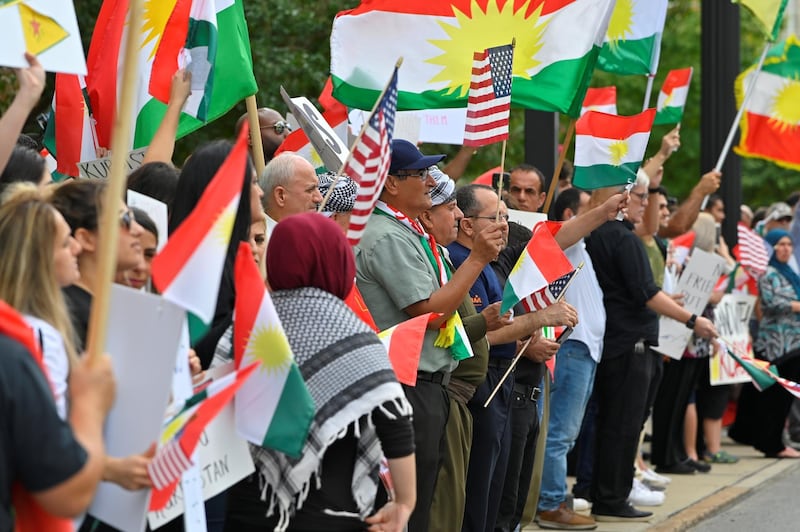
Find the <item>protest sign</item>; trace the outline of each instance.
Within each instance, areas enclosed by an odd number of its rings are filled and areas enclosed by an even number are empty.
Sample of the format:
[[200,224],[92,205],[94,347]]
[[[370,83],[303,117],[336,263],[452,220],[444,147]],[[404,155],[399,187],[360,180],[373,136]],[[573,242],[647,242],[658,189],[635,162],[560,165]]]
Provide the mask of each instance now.
[[310,142],[327,169],[333,172],[339,172],[349,152],[348,148],[311,102],[305,97],[291,98],[281,86],[281,94],[290,111],[302,128]]
[[[693,314],[701,315],[707,303],[715,285],[720,276],[725,272],[725,260],[718,255],[695,248],[687,265],[678,281],[676,292],[683,295],[683,308]],[[684,324],[662,315],[659,321],[659,345],[653,349],[676,360],[681,358],[692,333]]]
[[[124,457],[142,453],[158,439],[169,397],[173,368],[185,313],[182,309],[158,296],[118,285],[112,285],[105,352],[111,355],[117,384],[115,402],[106,421],[104,436],[107,455],[115,457]],[[143,530],[150,494],[149,490],[128,491],[115,484],[101,482],[88,513],[120,530]]]
[[[85,161],[77,163],[78,168],[80,173],[80,177],[94,179],[105,179],[109,176],[111,164],[111,156],[88,161]],[[134,170],[142,166],[145,152],[147,148],[140,148],[130,152],[126,160],[127,170],[126,175]]]
[[[466,108],[458,108],[456,109],[437,109],[413,111],[397,111],[396,116],[396,123],[395,138],[402,138],[414,142],[424,142],[462,145],[466,118]],[[358,134],[365,119],[369,116],[368,112],[353,108],[349,113],[350,131],[354,137]],[[418,123],[418,132],[414,138],[403,136],[397,128],[411,119]],[[409,131],[413,133],[414,129],[402,131]]]
[[[749,323],[756,301],[756,297],[744,294],[726,294],[715,308],[715,325],[720,336],[731,343],[730,347],[738,354],[745,354],[753,358],[752,346],[749,333]],[[745,370],[724,350],[718,350],[716,355],[709,359],[710,385],[718,385],[750,382],[751,379]]]
[[158,232],[157,252],[160,252],[168,240],[168,213],[166,204],[149,196],[131,190],[127,190],[127,203],[129,207],[136,207],[145,211],[155,224]]

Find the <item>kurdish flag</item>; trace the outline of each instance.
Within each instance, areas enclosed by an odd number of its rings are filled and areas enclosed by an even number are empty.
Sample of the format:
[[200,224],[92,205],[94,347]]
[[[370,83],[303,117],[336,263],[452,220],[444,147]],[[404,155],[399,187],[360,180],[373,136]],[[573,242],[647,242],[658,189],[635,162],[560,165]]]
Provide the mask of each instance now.
[[581,112],[581,116],[588,111],[597,111],[609,114],[617,115],[617,93],[616,86],[589,88],[586,93],[582,106]]
[[621,185],[635,181],[637,172],[643,160],[656,110],[651,108],[639,114],[631,116],[620,116],[591,111],[579,118],[576,124],[576,131],[573,186],[588,190]]
[[545,288],[552,283],[571,272],[574,268],[563,252],[545,223],[539,223],[535,227],[531,238],[508,277],[504,289],[501,307],[501,313],[505,313],[524,298],[539,290]]
[[734,349],[722,342],[720,343],[728,353],[747,373],[750,377],[755,387],[760,391],[762,391],[776,383],[776,379],[768,370],[769,363],[754,359],[750,357],[737,354]]
[[83,75],[57,73],[55,77],[55,88],[51,110],[44,136],[44,145],[57,161],[56,171],[64,176],[79,177],[78,162],[93,160],[97,158],[97,139],[93,121],[90,115],[88,100],[85,90],[86,85]]
[[[178,50],[183,58],[192,57],[189,69],[193,71],[192,98],[199,98],[195,112],[202,117],[200,110],[205,105],[205,121],[182,113],[177,136],[182,137],[223,115],[241,100],[258,91],[253,74],[249,38],[241,0],[208,0],[191,2],[193,9],[203,4],[214,7],[215,25],[209,12],[190,21],[185,17],[188,0],[145,0],[144,24],[137,29],[139,42],[139,72],[134,105],[133,148],[141,148],[149,144],[165,113],[166,105],[152,94],[158,94],[162,100],[169,96],[164,91],[178,66]],[[89,51],[87,86],[93,114],[96,120],[99,146],[109,147],[114,118],[117,106],[118,82],[125,50],[123,37],[128,28],[126,23],[129,0],[105,0],[100,11]],[[225,80],[214,84],[207,99],[211,79]],[[186,109],[191,112],[195,109],[191,99]],[[168,50],[175,54],[174,59],[168,60]]]
[[603,47],[598,60],[598,68],[611,73],[626,75],[652,75],[656,74],[660,53],[661,41],[666,15],[668,0],[617,0],[608,28]]
[[[195,208],[170,237],[168,242],[152,261],[152,277],[155,285],[163,297],[183,307],[207,326],[212,321],[216,306],[219,286],[243,186],[249,186],[250,177],[245,171],[248,154],[248,127],[243,127],[235,146],[205,190]],[[192,333],[192,342],[200,338],[206,331],[194,329]]]
[[409,386],[416,386],[417,372],[425,333],[432,313],[426,313],[400,323],[377,334],[388,351],[389,359],[394,370],[398,381]]
[[363,0],[358,7],[338,14],[334,20],[331,38],[331,68],[335,97],[350,107],[370,110],[384,86],[386,66],[394,63],[399,56],[404,58],[398,89],[398,110],[466,107],[469,88],[473,52],[506,44],[515,37],[512,106],[578,115],[611,16],[614,0],[398,0]]
[[239,247],[235,267],[236,298],[234,328],[234,346],[235,364],[237,368],[246,367],[253,363],[259,364],[257,375],[237,392],[235,403],[235,412],[237,431],[242,437],[257,445],[274,449],[296,458],[301,455],[315,411],[315,405],[297,365],[278,316],[254,260],[248,243],[242,242]]
[[692,67],[672,70],[667,74],[658,97],[657,108],[657,113],[654,121],[654,125],[676,124],[681,122],[687,98],[693,71]]
[[755,17],[762,31],[769,41],[773,42],[777,39],[781,26],[783,16],[788,0],[731,0],[732,2],[737,3],[748,9]]
[[737,100],[740,106],[744,98],[744,88],[749,86],[752,76],[758,76],[750,99],[742,117],[740,145],[734,149],[739,155],[770,160],[783,167],[800,170],[800,87],[800,42],[796,37],[792,36],[778,43],[769,51],[761,72],[757,72],[754,66],[744,71],[737,79],[735,85]]

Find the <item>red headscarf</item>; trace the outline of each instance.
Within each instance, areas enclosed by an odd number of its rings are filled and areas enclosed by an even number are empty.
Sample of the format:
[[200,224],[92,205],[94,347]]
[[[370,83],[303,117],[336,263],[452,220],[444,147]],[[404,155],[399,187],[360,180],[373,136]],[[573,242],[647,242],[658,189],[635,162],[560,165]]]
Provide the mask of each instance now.
[[287,217],[279,222],[270,236],[266,257],[267,275],[270,287],[274,290],[314,287],[324,290],[344,300],[353,288],[355,273],[355,263],[353,253],[340,226],[330,219],[318,213],[304,213]]

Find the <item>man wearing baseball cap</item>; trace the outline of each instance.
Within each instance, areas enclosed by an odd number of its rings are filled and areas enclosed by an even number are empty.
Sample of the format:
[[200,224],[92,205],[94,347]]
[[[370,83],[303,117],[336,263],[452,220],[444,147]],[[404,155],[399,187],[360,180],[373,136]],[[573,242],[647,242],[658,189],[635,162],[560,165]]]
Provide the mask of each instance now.
[[499,224],[491,224],[477,239],[473,251],[461,267],[450,276],[434,240],[423,228],[417,219],[425,211],[431,208],[431,191],[437,184],[428,171],[429,167],[441,161],[445,155],[425,155],[408,140],[393,139],[389,173],[373,214],[368,221],[363,237],[355,249],[357,270],[357,285],[379,329],[383,330],[416,316],[431,312],[442,315],[431,322],[425,336],[419,362],[416,386],[404,386],[406,395],[414,410],[415,454],[417,481],[417,503],[407,526],[410,532],[427,531],[431,503],[444,445],[444,433],[449,411],[448,385],[451,372],[465,355],[461,344],[441,337],[440,330],[454,314],[485,265],[496,257],[503,245],[503,236]]

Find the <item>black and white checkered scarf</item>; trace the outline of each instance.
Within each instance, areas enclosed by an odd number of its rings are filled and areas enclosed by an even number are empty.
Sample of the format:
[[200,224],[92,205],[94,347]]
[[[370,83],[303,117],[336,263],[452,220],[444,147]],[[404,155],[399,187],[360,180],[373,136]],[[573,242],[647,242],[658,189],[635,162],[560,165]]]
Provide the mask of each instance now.
[[[293,459],[279,452],[251,445],[251,452],[259,473],[262,499],[268,503],[268,517],[277,511],[280,518],[279,530],[285,529],[295,511],[301,508],[311,488],[314,476],[317,488],[321,487],[322,459],[328,447],[346,434],[352,426],[357,440],[357,457],[350,486],[362,519],[372,513],[379,480],[378,473],[383,453],[370,415],[373,410],[389,402],[402,415],[411,415],[412,409],[394,375],[386,351],[379,338],[336,296],[315,287],[273,291],[272,298],[298,365],[316,406],[316,412],[300,459]],[[382,411],[392,417],[385,407]]]

